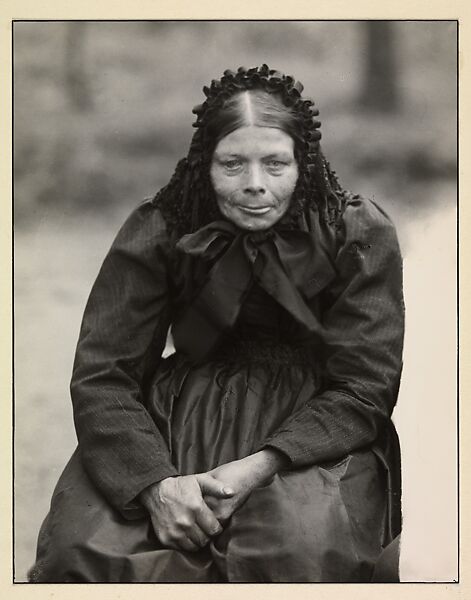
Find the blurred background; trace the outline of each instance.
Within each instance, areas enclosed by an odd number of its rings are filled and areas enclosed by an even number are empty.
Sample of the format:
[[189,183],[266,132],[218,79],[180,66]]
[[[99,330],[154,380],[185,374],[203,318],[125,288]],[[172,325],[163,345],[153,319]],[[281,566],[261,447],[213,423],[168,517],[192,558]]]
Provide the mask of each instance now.
[[34,558],[38,528],[47,511],[55,482],[76,444],[68,387],[83,307],[99,266],[120,224],[135,205],[168,182],[177,159],[185,155],[192,133],[192,107],[203,100],[201,88],[228,68],[266,64],[298,78],[320,109],[324,151],[344,186],[379,202],[395,220],[403,250],[407,320],[404,372],[400,398],[394,417],[403,443],[404,527],[401,575],[403,581],[451,581],[457,578],[456,415],[456,315],[457,23],[450,21],[150,22],[15,22],[14,27],[15,396],[15,581],[24,581]]

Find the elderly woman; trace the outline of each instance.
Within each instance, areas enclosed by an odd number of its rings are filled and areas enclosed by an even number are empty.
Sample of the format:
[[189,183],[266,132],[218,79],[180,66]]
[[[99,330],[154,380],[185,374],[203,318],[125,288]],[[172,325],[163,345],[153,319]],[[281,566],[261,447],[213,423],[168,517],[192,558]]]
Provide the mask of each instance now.
[[[391,418],[400,380],[403,333],[401,258],[394,227],[380,207],[342,189],[320,150],[318,112],[311,101],[302,97],[302,84],[264,66],[229,72],[203,89],[207,100],[194,109],[196,130],[187,157],[180,161],[169,184],[135,209],[118,234],[100,270],[85,311],[71,383],[78,448],[59,480],[39,538],[37,559],[30,576],[32,581],[66,582],[369,582],[381,549],[398,534],[401,526],[399,446]],[[162,359],[169,328],[173,337],[176,353]]]

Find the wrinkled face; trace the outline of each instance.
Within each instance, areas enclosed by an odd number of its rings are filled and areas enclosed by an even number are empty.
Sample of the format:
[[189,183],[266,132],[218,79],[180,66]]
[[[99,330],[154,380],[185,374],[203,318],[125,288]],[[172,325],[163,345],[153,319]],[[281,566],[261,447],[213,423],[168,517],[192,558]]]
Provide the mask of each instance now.
[[250,125],[236,130],[221,139],[216,147],[211,164],[210,175],[220,211],[230,221],[240,228],[253,231],[265,230],[274,225],[288,210],[298,177],[298,168],[294,153],[294,140],[280,129]]

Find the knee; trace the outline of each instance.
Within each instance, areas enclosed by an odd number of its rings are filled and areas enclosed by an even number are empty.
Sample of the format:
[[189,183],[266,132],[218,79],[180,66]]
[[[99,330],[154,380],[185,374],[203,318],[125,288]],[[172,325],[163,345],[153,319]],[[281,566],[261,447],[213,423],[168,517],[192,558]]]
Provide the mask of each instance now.
[[74,566],[78,563],[79,553],[76,532],[65,524],[52,523],[53,520],[49,514],[42,526],[39,534],[36,557],[36,561],[28,573],[28,580],[32,583],[57,583],[77,581]]
[[74,567],[77,562],[77,553],[71,548],[55,548],[51,546],[39,557],[30,569],[28,573],[28,581],[31,583],[59,583],[82,582],[87,580],[80,577]]
[[39,532],[37,547],[36,561],[28,573],[28,580],[33,583],[50,583],[86,581],[80,574],[79,566],[83,561],[81,556],[85,541],[84,536],[87,527],[80,527],[74,519],[60,511],[60,514],[50,513],[46,518]]
[[372,581],[376,583],[394,583],[400,581],[399,576],[400,543],[400,534],[383,550],[376,564],[373,576]]

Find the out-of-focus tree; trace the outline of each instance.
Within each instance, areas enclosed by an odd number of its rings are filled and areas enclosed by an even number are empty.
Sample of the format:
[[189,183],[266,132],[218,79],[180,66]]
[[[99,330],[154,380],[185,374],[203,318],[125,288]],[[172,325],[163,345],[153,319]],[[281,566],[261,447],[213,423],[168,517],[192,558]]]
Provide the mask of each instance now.
[[96,124],[97,118],[93,92],[93,74],[89,60],[91,39],[89,22],[69,22],[65,31],[63,51],[63,92],[69,108],[62,114],[62,122],[59,127],[61,134],[57,136],[53,161],[55,168],[56,194],[59,195],[59,190],[67,190],[68,202],[82,207],[101,208],[112,199],[109,191],[110,181],[106,169],[103,149],[98,141]]
[[85,62],[86,36],[87,22],[70,22],[67,26],[65,42],[65,82],[67,95],[70,102],[73,107],[80,112],[84,112],[90,109],[92,104]]
[[360,104],[367,109],[383,112],[393,112],[398,108],[399,98],[397,81],[398,77],[398,71],[395,53],[395,36],[394,23],[390,21],[367,21],[362,23],[365,48],[365,58],[364,79],[360,97]]

